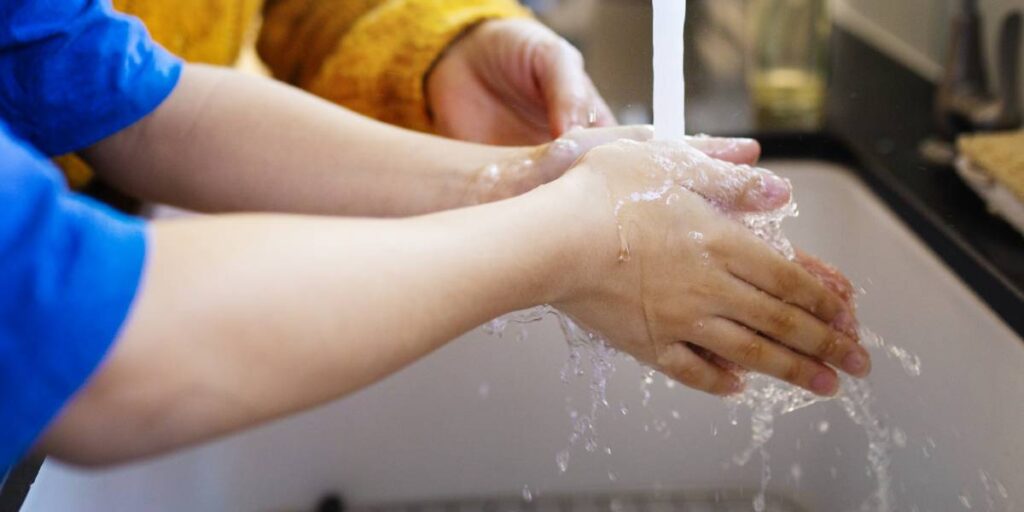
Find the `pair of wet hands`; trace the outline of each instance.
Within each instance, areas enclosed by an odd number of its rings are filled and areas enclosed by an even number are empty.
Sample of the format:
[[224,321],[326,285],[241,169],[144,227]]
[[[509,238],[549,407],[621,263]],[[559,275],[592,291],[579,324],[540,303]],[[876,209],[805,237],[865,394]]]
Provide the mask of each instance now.
[[581,262],[581,272],[552,305],[606,338],[612,344],[687,386],[721,396],[743,391],[743,373],[749,370],[770,375],[824,396],[838,392],[836,368],[859,378],[870,372],[870,357],[858,341],[852,286],[841,273],[817,259],[797,250],[791,259],[752,232],[743,221],[775,212],[791,202],[790,183],[766,170],[752,167],[760,153],[759,145],[751,140],[694,138],[683,141],[653,141],[649,126],[574,131],[525,157],[487,170],[492,179],[478,183],[481,201],[518,194],[565,174],[551,185],[587,191],[592,222],[582,222],[580,229],[596,226],[592,237],[593,261]]

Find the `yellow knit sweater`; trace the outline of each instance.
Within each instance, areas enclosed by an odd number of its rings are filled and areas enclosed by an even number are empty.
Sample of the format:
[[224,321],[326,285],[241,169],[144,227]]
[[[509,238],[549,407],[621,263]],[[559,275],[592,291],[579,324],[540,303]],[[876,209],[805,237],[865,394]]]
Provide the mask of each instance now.
[[[153,38],[167,49],[189,61],[230,66],[237,58],[248,30],[256,22],[262,6],[262,22],[257,43],[257,51],[275,77],[371,117],[412,129],[431,131],[431,124],[424,96],[424,79],[436,60],[453,40],[470,27],[486,19],[529,16],[529,12],[514,0],[265,0],[113,0],[115,8],[143,19]],[[59,159],[73,185],[84,184],[90,177],[87,167],[76,158],[63,157]]]

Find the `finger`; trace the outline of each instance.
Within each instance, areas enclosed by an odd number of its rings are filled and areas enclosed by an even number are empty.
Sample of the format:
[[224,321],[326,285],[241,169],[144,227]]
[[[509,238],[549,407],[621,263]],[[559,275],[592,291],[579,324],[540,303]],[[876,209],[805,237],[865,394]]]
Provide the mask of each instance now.
[[728,311],[720,311],[719,315],[760,333],[796,351],[839,368],[845,372],[858,377],[866,376],[870,369],[870,359],[866,351],[851,337],[828,326],[819,319],[800,308],[781,301],[742,281],[737,279],[725,295],[728,299]]
[[688,179],[682,183],[708,199],[720,210],[730,212],[764,212],[776,210],[785,206],[791,201],[792,188],[790,182],[766,170],[744,166],[734,166],[725,162],[713,161],[715,164],[704,164],[707,171],[697,183],[687,183],[692,180]]
[[592,108],[588,114],[588,126],[594,128],[611,127],[619,125],[609,106],[597,90],[593,83],[589,78],[587,78],[589,95],[589,102]]
[[677,381],[689,387],[712,394],[723,396],[737,393],[742,390],[742,381],[730,372],[712,363],[696,354],[683,343],[674,343],[665,348],[659,355],[657,363],[660,371]]
[[737,165],[710,157],[691,144],[681,141],[655,141],[649,144],[651,163],[663,167],[672,166],[679,185],[702,195],[720,210],[731,212],[761,212],[779,209],[791,201],[791,185],[788,181],[767,170],[744,165]]
[[696,341],[722,357],[757,372],[772,376],[822,396],[832,396],[838,391],[838,377],[831,369],[803,355],[792,351],[731,320],[723,318],[716,318],[706,322],[700,339]]
[[698,136],[696,137],[686,137],[686,142],[709,156],[716,159],[743,165],[755,165],[760,158],[761,150],[760,144],[756,140],[745,138],[726,138]]
[[855,306],[853,301],[854,289],[852,283],[837,269],[825,263],[819,259],[800,250],[796,250],[796,262],[822,283],[828,289],[837,295],[847,306],[847,310],[850,314],[841,313],[834,323],[836,328],[855,337],[858,325],[857,319],[854,314]]
[[593,148],[621,140],[646,141],[653,137],[653,129],[649,126],[613,126],[615,127],[573,130],[553,142],[543,145],[533,157],[537,167],[537,173],[542,183],[546,183],[559,177],[575,164],[577,160]]
[[730,255],[744,255],[744,257],[727,259],[726,268],[734,276],[786,303],[795,305],[810,313],[829,325],[833,325],[841,314],[849,314],[849,308],[839,295],[832,292],[817,278],[797,264],[789,261],[778,252],[767,244],[753,236],[743,226],[735,225],[736,236],[729,236],[722,239]]
[[573,129],[586,127],[590,124],[588,120],[597,115],[588,90],[591,86],[583,66],[583,58],[579,51],[563,39],[556,39],[540,45],[534,54],[533,70],[545,102],[552,134],[555,138]]
[[722,368],[735,375],[740,376],[746,374],[749,370],[732,361],[728,360],[701,346],[691,343],[687,343],[687,347],[696,354],[715,365]]

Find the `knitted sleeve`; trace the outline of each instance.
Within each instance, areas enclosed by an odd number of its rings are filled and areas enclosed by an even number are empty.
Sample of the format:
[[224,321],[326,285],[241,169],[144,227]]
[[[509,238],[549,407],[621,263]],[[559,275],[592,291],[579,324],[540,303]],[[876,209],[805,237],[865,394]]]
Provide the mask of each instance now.
[[487,19],[531,16],[530,12],[514,0],[269,0],[264,6],[264,21],[258,43],[258,51],[277,78],[299,86],[319,96],[379,120],[416,130],[429,131],[431,126],[424,94],[424,80],[437,59],[458,36],[476,24]]

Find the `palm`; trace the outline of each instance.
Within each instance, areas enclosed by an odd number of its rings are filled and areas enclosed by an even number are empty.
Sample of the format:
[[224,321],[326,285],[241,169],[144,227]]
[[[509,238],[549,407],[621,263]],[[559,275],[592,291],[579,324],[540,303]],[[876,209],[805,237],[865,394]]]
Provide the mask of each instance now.
[[452,57],[443,60],[431,74],[429,92],[435,127],[439,134],[458,139],[474,142],[503,145],[536,145],[551,140],[553,134],[548,122],[548,116],[543,99],[530,77],[511,76],[506,70],[497,70],[503,80],[494,80],[472,66],[467,59]]

